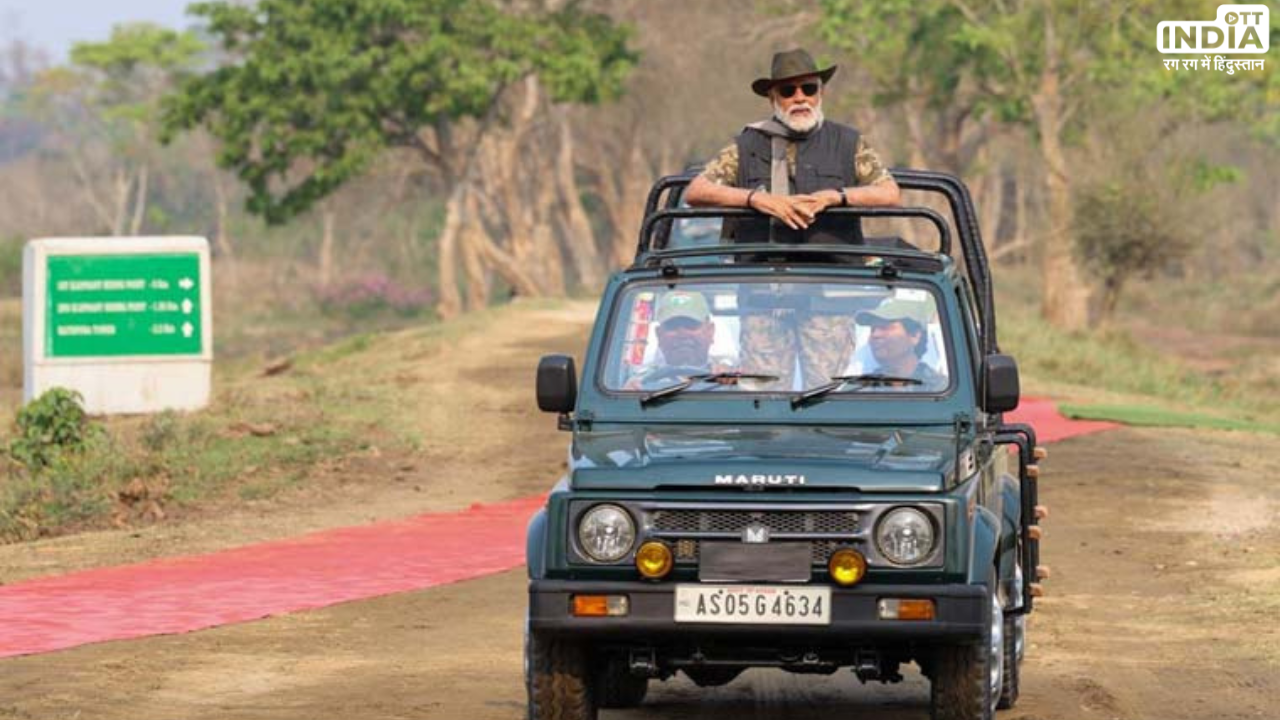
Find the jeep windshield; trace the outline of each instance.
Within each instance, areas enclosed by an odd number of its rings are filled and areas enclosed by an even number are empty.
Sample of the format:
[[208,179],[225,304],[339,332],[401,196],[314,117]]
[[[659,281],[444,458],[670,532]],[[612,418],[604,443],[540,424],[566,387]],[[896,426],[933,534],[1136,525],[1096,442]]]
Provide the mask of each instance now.
[[[798,394],[818,389],[823,397],[895,394],[921,396],[944,394],[950,387],[949,337],[939,316],[937,300],[928,285],[868,280],[845,282],[793,280],[783,283],[749,279],[718,280],[689,282],[636,284],[625,291],[617,304],[600,383],[609,391],[674,400],[695,395],[745,393]],[[876,381],[838,381],[842,378],[872,378]]]

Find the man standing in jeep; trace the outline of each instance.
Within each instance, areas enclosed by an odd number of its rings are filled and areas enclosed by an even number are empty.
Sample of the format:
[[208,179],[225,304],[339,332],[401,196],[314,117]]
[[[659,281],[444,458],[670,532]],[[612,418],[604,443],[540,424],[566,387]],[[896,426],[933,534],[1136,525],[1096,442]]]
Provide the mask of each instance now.
[[[900,204],[900,189],[877,155],[857,129],[825,119],[822,108],[825,86],[835,74],[836,66],[820,70],[803,48],[774,54],[770,77],[754,80],[752,91],[771,100],[772,118],[748,125],[689,185],[683,198],[692,206],[749,207],[771,217],[725,221],[725,237],[739,243],[862,243],[858,219],[819,216],[826,208],[850,206],[890,206]],[[744,315],[741,340],[744,370],[779,376],[778,388],[793,389],[794,359],[798,354],[803,387],[815,386],[838,374],[853,350],[852,328],[832,317],[789,312]],[[753,348],[769,349],[762,353],[752,353]]]
[[857,129],[825,119],[822,106],[826,85],[836,72],[836,66],[819,70],[810,55],[802,48],[773,55],[771,76],[753,81],[752,91],[771,100],[772,118],[749,125],[707,165],[703,172],[690,183],[684,197],[691,206],[749,207],[775,218],[778,222],[736,222],[733,237],[738,242],[847,242],[853,239],[835,218],[818,218],[821,211],[834,206],[890,206],[900,204],[900,190],[878,156]]

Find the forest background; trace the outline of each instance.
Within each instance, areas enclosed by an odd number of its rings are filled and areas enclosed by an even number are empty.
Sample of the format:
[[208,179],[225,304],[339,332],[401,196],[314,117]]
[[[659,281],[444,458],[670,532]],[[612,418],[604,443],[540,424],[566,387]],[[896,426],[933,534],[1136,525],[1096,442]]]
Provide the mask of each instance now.
[[[61,65],[17,36],[0,49],[0,288],[9,321],[17,317],[23,242],[44,235],[198,234],[210,237],[215,254],[216,350],[220,358],[274,358],[348,334],[436,321],[520,297],[590,296],[631,257],[646,191],[655,178],[703,161],[768,108],[747,89],[776,50],[802,45],[840,69],[828,92],[827,116],[860,127],[890,164],[956,171],[973,189],[1013,339],[1055,348],[1044,359],[1078,375],[1095,370],[1093,358],[1062,359],[1062,349],[1095,346],[1185,363],[1201,396],[1249,396],[1280,384],[1270,341],[1280,338],[1280,121],[1280,77],[1273,66],[1258,72],[1168,71],[1155,47],[1156,22],[1213,17],[1216,3],[971,1],[649,2],[264,0],[256,4],[195,3],[187,30],[122,24],[107,38],[78,44]],[[21,383],[21,367],[9,341],[0,375],[7,397]],[[1177,395],[1186,377],[1180,369],[1142,380]],[[1263,31],[1280,40],[1280,11]]]

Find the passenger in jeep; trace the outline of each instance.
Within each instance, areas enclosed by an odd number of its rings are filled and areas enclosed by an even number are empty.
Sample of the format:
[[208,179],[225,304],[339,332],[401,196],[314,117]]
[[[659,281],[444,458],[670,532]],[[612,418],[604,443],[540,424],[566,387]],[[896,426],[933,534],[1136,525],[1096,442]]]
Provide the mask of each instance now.
[[658,302],[655,319],[658,323],[655,332],[659,351],[659,355],[653,367],[631,379],[627,384],[627,389],[653,389],[678,382],[685,376],[702,372],[716,372],[729,369],[711,361],[709,352],[715,336],[715,328],[706,299],[701,293],[672,290],[665,293]]
[[865,369],[869,373],[879,373],[893,377],[908,378],[920,381],[918,389],[926,392],[944,390],[948,379],[923,361],[928,345],[928,335],[926,331],[930,310],[926,304],[898,298],[888,298],[874,310],[860,312],[856,316],[856,323],[870,327],[869,345],[877,366]]

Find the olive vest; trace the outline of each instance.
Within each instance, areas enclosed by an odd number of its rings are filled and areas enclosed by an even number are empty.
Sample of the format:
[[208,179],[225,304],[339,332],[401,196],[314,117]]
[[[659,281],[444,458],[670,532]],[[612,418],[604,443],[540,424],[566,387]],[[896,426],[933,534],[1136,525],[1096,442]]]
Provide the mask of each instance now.
[[[818,130],[797,141],[795,171],[790,180],[790,194],[804,194],[856,185],[855,159],[860,133],[854,128],[827,120]],[[729,231],[729,236],[737,243],[773,242],[794,244],[801,243],[861,244],[862,238],[858,219],[821,215],[808,229],[797,231],[772,218],[738,220]],[[737,186],[770,190],[772,152],[770,135],[749,127],[735,138],[739,158]]]

